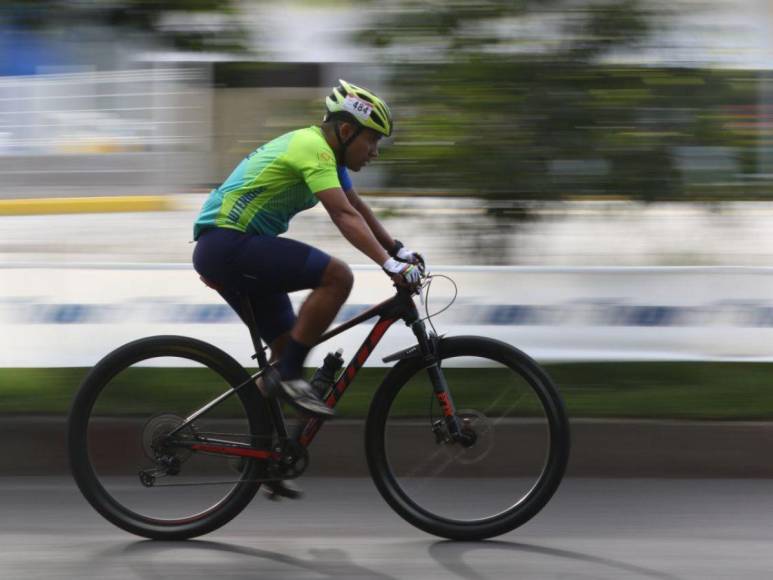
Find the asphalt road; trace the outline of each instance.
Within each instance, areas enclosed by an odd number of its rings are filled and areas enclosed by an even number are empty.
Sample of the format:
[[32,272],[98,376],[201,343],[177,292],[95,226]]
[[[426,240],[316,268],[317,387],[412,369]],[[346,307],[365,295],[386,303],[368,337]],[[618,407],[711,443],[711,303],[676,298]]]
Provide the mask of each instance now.
[[198,540],[176,543],[147,541],[130,535],[105,522],[86,504],[68,478],[52,477],[0,477],[0,578],[14,580],[60,578],[96,579],[227,578],[372,578],[645,579],[770,578],[773,567],[773,528],[770,524],[773,505],[770,480],[567,479],[549,506],[527,525],[494,541],[467,543],[444,542],[414,529],[390,511],[367,479],[310,478],[301,481],[307,493],[302,501],[269,502],[260,495],[246,511],[222,529]]

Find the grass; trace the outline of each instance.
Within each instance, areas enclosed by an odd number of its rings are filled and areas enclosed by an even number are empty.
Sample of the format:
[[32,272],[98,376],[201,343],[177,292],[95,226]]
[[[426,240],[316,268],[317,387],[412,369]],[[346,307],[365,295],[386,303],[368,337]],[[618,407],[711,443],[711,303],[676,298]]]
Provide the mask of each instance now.
[[[769,365],[760,363],[713,363],[669,362],[665,363],[581,363],[548,365],[547,369],[561,390],[571,417],[608,418],[661,418],[711,420],[773,420],[773,374]],[[122,378],[106,406],[124,413],[194,408],[223,390],[219,385],[213,390],[206,374],[196,369],[179,369],[137,368]],[[66,414],[71,400],[88,369],[80,368],[0,369],[0,414]],[[490,403],[489,387],[498,381],[495,369],[445,369],[458,407],[483,408]],[[365,417],[371,398],[387,369],[363,368],[337,409],[340,417]],[[427,400],[427,379],[423,377],[400,403],[408,413],[412,409],[426,410]],[[534,401],[519,400],[520,408],[535,409]],[[498,402],[499,407],[513,402],[506,399]]]

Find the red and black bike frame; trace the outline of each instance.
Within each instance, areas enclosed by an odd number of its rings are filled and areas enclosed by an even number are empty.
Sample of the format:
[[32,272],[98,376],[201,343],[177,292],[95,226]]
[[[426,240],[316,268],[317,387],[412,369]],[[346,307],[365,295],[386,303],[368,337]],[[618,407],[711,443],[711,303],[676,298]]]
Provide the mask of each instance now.
[[[401,319],[411,328],[418,341],[418,345],[386,357],[385,362],[421,356],[425,364],[449,431],[452,437],[463,437],[456,415],[452,398],[440,366],[437,350],[437,337],[430,337],[423,322],[419,317],[412,295],[408,290],[399,287],[395,296],[375,306],[324,334],[317,343],[318,345],[365,321],[378,316],[379,319],[331,389],[326,399],[326,403],[330,408],[334,408],[391,325]],[[298,441],[304,448],[309,445],[324,422],[317,418],[308,418],[299,431]]]
[[[378,317],[378,321],[330,390],[325,403],[334,408],[391,325],[401,319],[411,328],[418,341],[417,345],[384,358],[385,362],[421,356],[433,386],[433,390],[443,414],[449,434],[455,439],[464,440],[455,411],[453,401],[441,369],[437,350],[438,337],[428,334],[423,321],[419,317],[411,292],[399,287],[395,296],[365,311],[322,335],[316,345],[318,345],[374,317]],[[252,376],[250,380],[226,392],[187,418],[170,436],[186,426],[231,395],[255,381],[269,365],[265,355],[265,349],[257,332],[251,303],[243,298],[244,317],[250,330],[260,370]],[[262,460],[277,459],[275,451],[254,448],[250,445],[208,439],[193,444],[190,449],[217,454],[251,457]],[[317,418],[307,418],[300,426],[296,435],[299,444],[306,447],[310,444],[324,422]],[[279,402],[275,399],[267,399],[276,434],[280,439],[289,437]]]

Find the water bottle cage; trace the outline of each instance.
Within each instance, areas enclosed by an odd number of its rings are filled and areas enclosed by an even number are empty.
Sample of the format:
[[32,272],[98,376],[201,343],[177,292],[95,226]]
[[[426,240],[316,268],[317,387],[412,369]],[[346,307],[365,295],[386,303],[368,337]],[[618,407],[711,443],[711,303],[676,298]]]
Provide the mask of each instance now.
[[320,396],[324,398],[327,396],[329,390],[335,383],[337,374],[343,365],[343,359],[340,355],[340,350],[339,353],[328,353],[323,362],[322,366],[316,370],[310,382]]

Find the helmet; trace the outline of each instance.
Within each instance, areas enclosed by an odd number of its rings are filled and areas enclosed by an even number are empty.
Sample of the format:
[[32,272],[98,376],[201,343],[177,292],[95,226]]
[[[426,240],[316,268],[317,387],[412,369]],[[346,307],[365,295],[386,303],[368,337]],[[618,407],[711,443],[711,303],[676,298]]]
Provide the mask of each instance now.
[[391,112],[386,103],[370,91],[356,86],[339,79],[339,85],[333,88],[332,92],[325,100],[327,112],[325,120],[329,119],[332,114],[342,113],[351,118],[363,127],[371,129],[387,137],[391,135],[393,127]]

